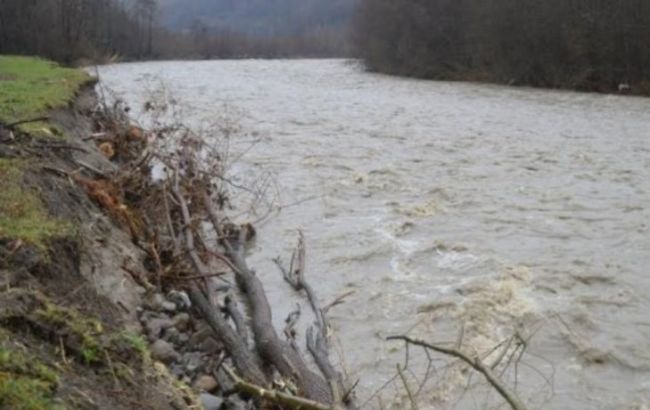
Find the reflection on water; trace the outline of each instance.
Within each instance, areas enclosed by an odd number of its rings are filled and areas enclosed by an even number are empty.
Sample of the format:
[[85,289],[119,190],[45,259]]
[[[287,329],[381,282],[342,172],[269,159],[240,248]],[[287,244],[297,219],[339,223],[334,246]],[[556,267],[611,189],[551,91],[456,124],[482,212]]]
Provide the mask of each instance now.
[[[195,121],[219,119],[227,106],[247,135],[264,140],[247,153],[238,169],[245,174],[261,168],[273,174],[281,188],[282,213],[263,224],[257,250],[251,260],[267,286],[278,325],[291,309],[290,293],[270,261],[275,255],[288,255],[299,227],[305,230],[309,248],[309,276],[326,302],[351,288],[357,292],[330,313],[346,352],[348,367],[361,377],[360,397],[366,396],[393,374],[395,363],[403,358],[396,345],[383,342],[384,336],[408,331],[436,342],[454,341],[462,324],[465,343],[486,350],[517,328],[535,332],[528,345],[528,366],[522,364],[517,389],[532,403],[545,408],[647,409],[650,404],[650,273],[650,210],[650,100],[633,98],[402,79],[363,73],[353,64],[337,60],[249,61],[139,63],[102,67],[103,81],[136,106],[146,98],[145,89],[160,78],[186,108],[186,115]],[[450,400],[455,387],[467,380],[448,371],[436,388],[424,394],[440,408],[479,408],[484,396]],[[240,143],[242,151],[250,145],[250,138]]]

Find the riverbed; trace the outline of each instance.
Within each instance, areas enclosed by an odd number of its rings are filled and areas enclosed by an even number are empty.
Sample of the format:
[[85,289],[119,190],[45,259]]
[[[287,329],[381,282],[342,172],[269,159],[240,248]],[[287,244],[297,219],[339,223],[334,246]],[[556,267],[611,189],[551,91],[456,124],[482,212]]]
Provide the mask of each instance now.
[[[377,397],[405,396],[400,383],[391,383],[373,398],[373,394],[395,375],[395,364],[405,359],[400,343],[384,341],[387,336],[407,333],[437,343],[456,343],[461,338],[463,349],[483,354],[515,333],[527,341],[521,361],[514,358],[504,377],[533,408],[566,409],[648,409],[650,405],[650,209],[650,99],[461,83],[412,80],[367,73],[355,62],[340,60],[246,60],[230,61],[135,63],[100,67],[101,81],[131,105],[137,117],[153,92],[161,93],[161,83],[176,106],[183,107],[184,119],[195,125],[221,123],[232,155],[233,194],[237,197],[237,186],[257,181],[255,212],[238,215],[239,220],[258,221],[258,238],[249,258],[267,288],[278,327],[296,303],[271,259],[280,255],[287,261],[300,229],[304,230],[308,251],[307,274],[324,303],[349,292],[344,303],[330,309],[331,322],[353,380],[359,378],[358,397],[369,408],[379,407]],[[467,375],[435,356],[436,371],[419,395],[428,408],[496,408],[502,401],[480,389],[468,388]],[[412,351],[410,380],[416,388],[426,363],[421,352]],[[240,192],[241,201],[252,199],[250,193]],[[481,381],[476,375],[468,383]]]

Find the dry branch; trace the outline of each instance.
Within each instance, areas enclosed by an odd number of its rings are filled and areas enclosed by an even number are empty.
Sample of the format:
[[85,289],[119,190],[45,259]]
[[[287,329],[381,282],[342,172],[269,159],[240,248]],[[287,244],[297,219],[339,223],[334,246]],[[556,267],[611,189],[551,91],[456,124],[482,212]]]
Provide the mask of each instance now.
[[387,340],[401,340],[408,344],[419,346],[440,353],[457,358],[469,365],[484,376],[487,380],[508,403],[514,410],[527,410],[526,406],[516,393],[509,388],[500,378],[493,373],[491,369],[482,362],[478,357],[472,358],[455,348],[447,348],[435,345],[405,336],[401,335],[388,337]]
[[246,382],[237,376],[234,371],[224,364],[222,367],[235,384],[235,388],[244,393],[267,400],[279,405],[285,406],[291,409],[302,410],[332,410],[336,408],[311,400],[273,390],[266,389],[257,385]]
[[296,248],[292,254],[290,265],[288,270],[284,268],[279,258],[275,258],[275,262],[282,272],[284,278],[292,287],[297,292],[304,291],[316,319],[315,325],[316,329],[315,334],[313,327],[308,328],[306,338],[307,348],[319,369],[327,381],[334,402],[341,402],[343,397],[349,395],[349,389],[347,394],[342,393],[346,391],[342,376],[331,363],[329,357],[329,326],[325,312],[320,306],[316,293],[309,283],[305,280],[306,260],[306,247],[302,231],[299,231],[299,239]]

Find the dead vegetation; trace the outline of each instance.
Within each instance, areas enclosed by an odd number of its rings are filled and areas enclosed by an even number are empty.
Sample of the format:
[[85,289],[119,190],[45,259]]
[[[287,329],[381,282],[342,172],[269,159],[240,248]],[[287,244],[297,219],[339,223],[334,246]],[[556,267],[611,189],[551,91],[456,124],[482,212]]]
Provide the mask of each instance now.
[[[252,224],[236,224],[230,220],[226,207],[228,203],[227,186],[229,182],[224,174],[225,164],[221,153],[210,151],[200,136],[182,126],[167,126],[149,132],[125,124],[104,126],[95,137],[103,152],[110,152],[113,160],[122,164],[114,175],[103,175],[94,180],[74,178],[95,201],[129,229],[134,239],[149,256],[150,271],[137,275],[137,280],[147,289],[183,291],[188,294],[195,311],[213,330],[215,338],[221,342],[228,357],[216,371],[231,381],[238,392],[266,403],[295,408],[311,409],[345,407],[352,406],[352,391],[329,360],[329,327],[312,288],[306,283],[304,262],[291,267],[286,278],[298,290],[304,289],[318,320],[315,327],[308,332],[308,351],[318,368],[312,369],[295,340],[282,338],[272,324],[272,310],[265,293],[263,284],[246,261],[246,245],[256,234]],[[234,274],[235,284],[227,283],[226,270]],[[304,255],[304,243],[301,239],[297,256]],[[153,176],[152,169],[160,169],[161,175]],[[146,134],[150,144],[141,144]],[[240,305],[246,308],[246,314],[238,309]],[[284,386],[286,392],[272,386]]]

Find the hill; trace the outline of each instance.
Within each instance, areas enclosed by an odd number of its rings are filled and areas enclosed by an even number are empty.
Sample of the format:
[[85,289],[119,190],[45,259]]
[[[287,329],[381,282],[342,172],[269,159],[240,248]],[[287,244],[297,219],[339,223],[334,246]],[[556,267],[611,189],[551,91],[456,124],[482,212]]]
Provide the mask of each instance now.
[[200,22],[212,28],[233,31],[252,35],[269,36],[302,35],[318,30],[335,30],[341,32],[346,31],[349,20],[359,0],[196,0],[192,1],[182,0],[160,0],[159,5],[162,23],[169,28],[177,30],[186,30],[191,28],[196,22]]

